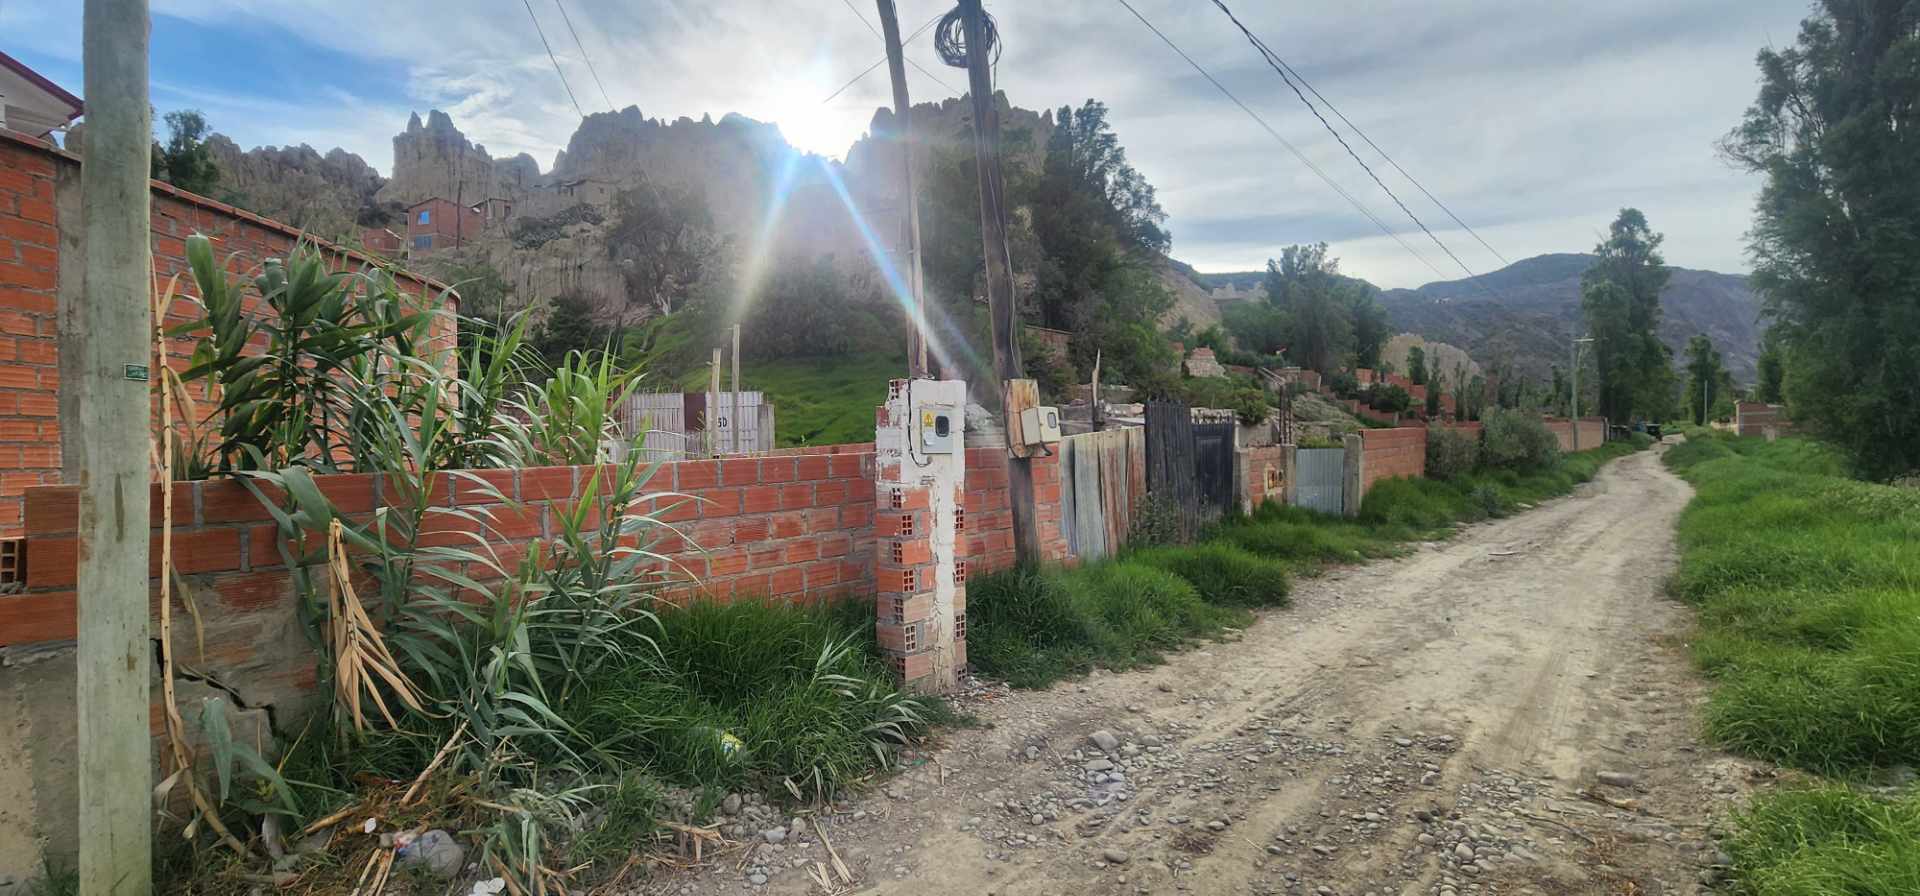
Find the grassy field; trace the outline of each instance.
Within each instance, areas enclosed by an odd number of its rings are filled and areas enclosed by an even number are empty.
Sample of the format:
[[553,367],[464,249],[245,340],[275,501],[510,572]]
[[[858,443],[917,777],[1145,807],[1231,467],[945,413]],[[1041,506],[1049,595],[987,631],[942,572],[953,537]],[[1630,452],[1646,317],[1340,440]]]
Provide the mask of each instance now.
[[1677,596],[1699,607],[1701,632],[1694,645],[1697,660],[1716,685],[1705,715],[1707,735],[1729,749],[1834,778],[1839,783],[1780,793],[1759,801],[1741,819],[1729,846],[1741,892],[1784,895],[1920,893],[1920,796],[1875,795],[1871,786],[1909,779],[1920,758],[1920,491],[1843,479],[1839,459],[1813,442],[1788,438],[1772,443],[1696,432],[1666,458],[1698,491],[1680,521],[1681,566],[1670,587]]
[[[757,362],[745,358],[742,368],[742,390],[765,392],[775,406],[776,446],[787,447],[872,441],[874,437],[874,409],[885,401],[885,382],[905,374],[905,354],[870,354]],[[681,383],[682,388],[704,390],[708,383],[705,370],[689,374]],[[730,372],[722,370],[722,389],[727,388]]]
[[1410,541],[1443,536],[1458,524],[1511,513],[1591,479],[1602,463],[1637,450],[1628,442],[1561,459],[1554,469],[1522,475],[1507,471],[1478,473],[1451,481],[1393,479],[1374,484],[1357,519],[1334,517],[1280,504],[1265,504],[1250,516],[1229,519],[1210,529],[1196,544],[1136,547],[1119,558],[1074,569],[1011,570],[973,578],[968,585],[968,658],[979,670],[1020,687],[1041,687],[1094,668],[1127,669],[1158,661],[1165,652],[1251,622],[1251,610],[1285,605],[1292,577],[1313,574],[1329,566],[1395,555]]

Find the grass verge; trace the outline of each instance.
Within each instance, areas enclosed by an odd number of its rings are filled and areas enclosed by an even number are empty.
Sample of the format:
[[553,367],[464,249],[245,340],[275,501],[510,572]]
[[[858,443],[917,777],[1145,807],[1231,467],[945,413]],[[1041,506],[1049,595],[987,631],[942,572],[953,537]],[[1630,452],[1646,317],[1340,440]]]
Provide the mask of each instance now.
[[1667,456],[1668,463],[1696,487],[1696,496],[1679,521],[1681,563],[1670,590],[1700,609],[1695,658],[1716,684],[1705,714],[1708,737],[1735,751],[1839,779],[1762,797],[1736,819],[1736,832],[1728,842],[1736,891],[1771,896],[1885,896],[1920,892],[1920,793],[1870,789],[1871,783],[1908,779],[1920,756],[1920,491],[1846,480],[1837,457],[1814,442],[1789,438],[1770,443],[1696,430]]
[[[787,447],[869,442],[874,438],[874,408],[885,401],[884,383],[901,375],[905,358],[898,354],[874,353],[834,357],[786,359],[757,362],[743,358],[742,389],[762,391],[775,406],[776,447]],[[708,386],[707,372],[703,369],[689,374],[682,383],[685,388],[703,390]],[[721,388],[728,388],[725,371]]]

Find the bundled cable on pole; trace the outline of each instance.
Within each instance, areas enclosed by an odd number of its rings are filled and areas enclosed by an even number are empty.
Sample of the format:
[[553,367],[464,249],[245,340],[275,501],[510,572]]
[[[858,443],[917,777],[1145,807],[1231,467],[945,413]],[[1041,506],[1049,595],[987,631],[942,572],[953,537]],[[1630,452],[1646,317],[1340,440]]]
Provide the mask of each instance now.
[[[957,7],[941,18],[935,33],[935,43],[936,51],[944,63],[952,67],[963,68],[968,67],[968,54],[970,49],[967,45],[963,11]],[[981,15],[983,29],[990,64],[997,63],[1002,46],[993,17],[983,11]]]

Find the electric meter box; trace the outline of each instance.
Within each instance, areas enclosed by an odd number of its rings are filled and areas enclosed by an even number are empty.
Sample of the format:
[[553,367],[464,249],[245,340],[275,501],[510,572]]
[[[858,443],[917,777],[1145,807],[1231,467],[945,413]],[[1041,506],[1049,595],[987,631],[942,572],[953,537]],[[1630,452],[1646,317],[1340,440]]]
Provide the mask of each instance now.
[[953,454],[963,422],[956,408],[949,405],[930,405],[922,405],[917,411],[920,451],[924,454]]
[[1059,412],[1057,408],[1049,406],[1040,406],[1023,409],[1021,419],[1021,435],[1027,445],[1055,444],[1062,440]]

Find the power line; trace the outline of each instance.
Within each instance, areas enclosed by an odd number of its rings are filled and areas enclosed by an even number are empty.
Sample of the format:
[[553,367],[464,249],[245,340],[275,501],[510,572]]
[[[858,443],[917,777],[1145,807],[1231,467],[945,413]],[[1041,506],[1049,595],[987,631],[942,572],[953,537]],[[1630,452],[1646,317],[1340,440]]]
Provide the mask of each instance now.
[[1218,90],[1258,124],[1297,159],[1385,234],[1444,280],[1447,275],[1418,252],[1365,206],[1329,176],[1300,150],[1229,90],[1222,83],[1148,20],[1126,0],[1117,1]]
[[1390,198],[1401,211],[1446,255],[1483,289],[1485,284],[1478,284],[1478,275],[1468,266],[1427,227],[1384,182],[1305,95],[1278,61],[1278,57],[1234,15],[1222,0],[1212,0],[1213,4],[1223,12],[1262,55],[1267,64],[1276,72],[1322,125],[1336,140],[1346,152]]
[[[887,59],[884,55],[882,58],[863,70],[830,94],[822,102],[822,106],[830,102],[865,77],[886,63]],[[958,96],[965,93],[947,83],[936,75],[911,59],[906,59],[908,63],[927,76]],[[944,14],[934,16],[908,36],[902,40],[903,48],[933,27],[941,18]],[[847,6],[871,31],[875,27],[851,4],[851,0],[843,0]]]
[[577,113],[584,119],[585,114],[566,79],[564,73],[557,60],[532,9],[530,0],[522,0],[526,8],[543,45]]
[[590,72],[610,111],[616,111],[615,107],[606,91],[588,54],[564,7],[562,0],[555,0],[556,5]]
[[1276,60],[1315,97],[1319,100],[1384,160],[1411,183],[1437,207],[1505,265],[1511,263],[1505,256],[1492,246],[1438,198],[1372,140],[1368,135],[1344,115],[1331,101],[1326,99],[1311,83],[1283,60],[1275,56]]

